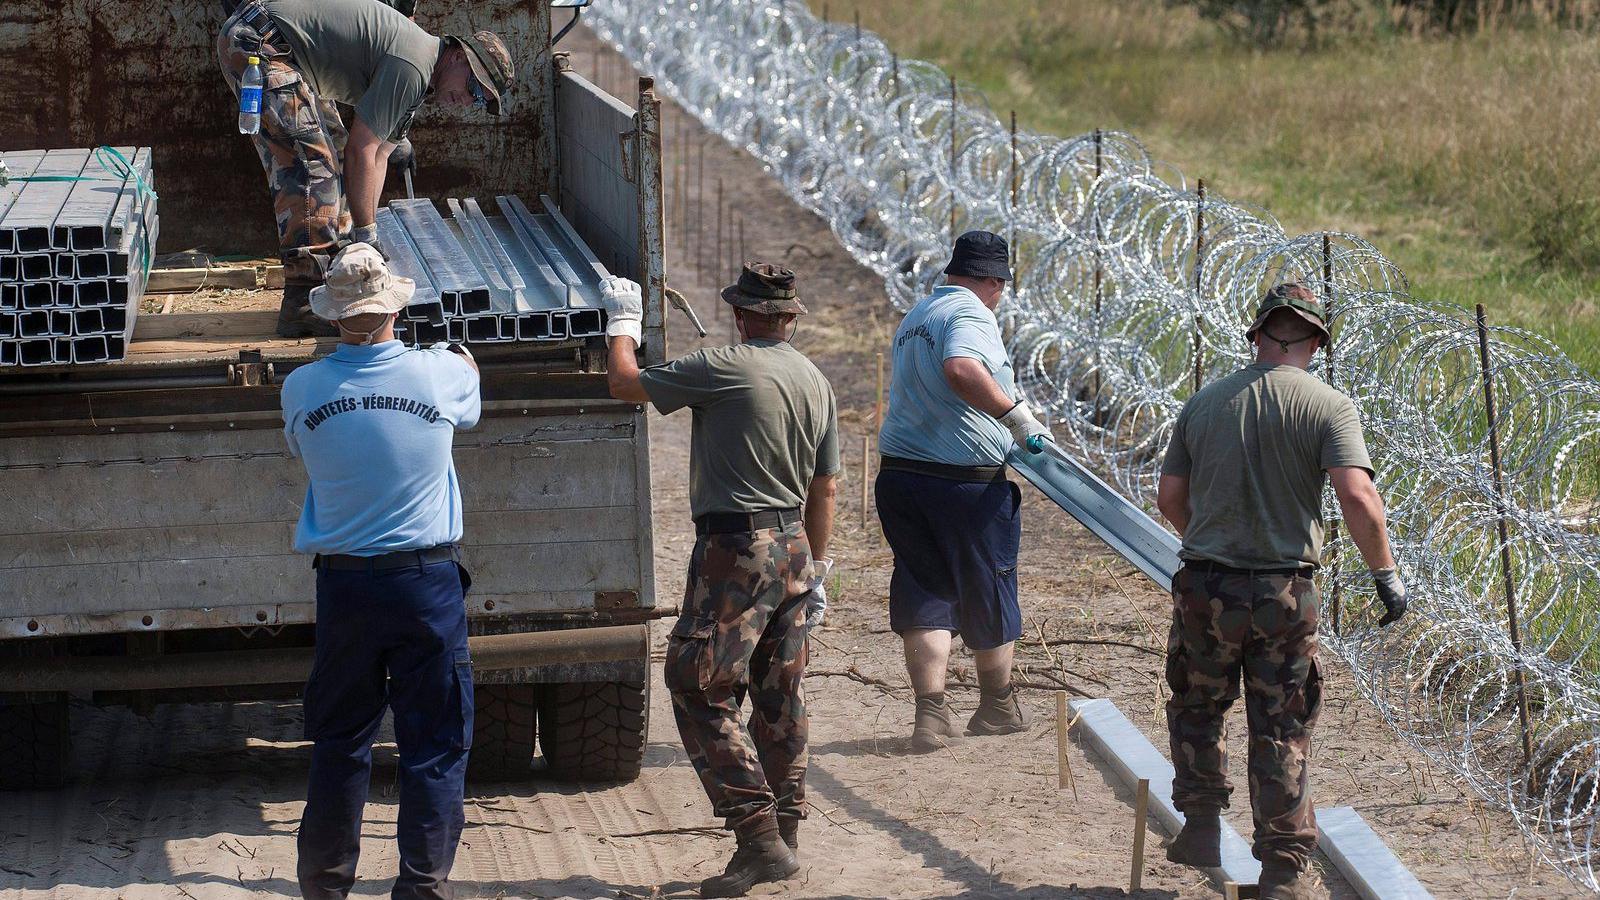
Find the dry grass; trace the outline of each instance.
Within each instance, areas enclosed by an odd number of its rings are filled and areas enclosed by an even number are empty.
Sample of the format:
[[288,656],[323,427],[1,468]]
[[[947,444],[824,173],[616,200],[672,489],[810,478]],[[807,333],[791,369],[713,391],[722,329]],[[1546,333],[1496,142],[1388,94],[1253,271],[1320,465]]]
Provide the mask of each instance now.
[[[1026,127],[1066,135],[1102,128],[1128,130],[1147,142],[1157,156],[1206,181],[1220,194],[1269,208],[1292,232],[1336,227],[1373,239],[1411,275],[1417,294],[1490,307],[1496,319],[1546,332],[1593,372],[1600,369],[1592,298],[1600,286],[1600,137],[1600,38],[1571,30],[1493,28],[1454,38],[1386,34],[1349,38],[1318,49],[1255,50],[1239,46],[1191,11],[1147,0],[881,0],[860,6],[861,20],[903,54],[936,60],[985,92],[998,112],[1015,108]],[[833,18],[849,19],[857,7],[834,1]]]

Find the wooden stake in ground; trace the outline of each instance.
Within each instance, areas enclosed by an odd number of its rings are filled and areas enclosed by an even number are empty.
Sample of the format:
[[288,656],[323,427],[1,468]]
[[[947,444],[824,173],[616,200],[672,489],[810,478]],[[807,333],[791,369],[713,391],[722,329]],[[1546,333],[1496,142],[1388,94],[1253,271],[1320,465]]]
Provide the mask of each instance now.
[[1225,882],[1223,886],[1225,900],[1251,900],[1260,896],[1258,885],[1242,885],[1232,882]]
[[1141,889],[1149,795],[1149,779],[1139,779],[1136,790],[1135,816],[1130,883],[1130,892],[1136,892]]
[[867,529],[868,511],[868,494],[871,468],[870,463],[870,435],[863,433],[862,440],[861,500],[860,511],[860,525],[863,530]]
[[881,351],[876,354],[876,399],[873,422],[876,429],[881,429],[883,423],[884,401],[884,355]]
[[1075,782],[1075,777],[1070,765],[1069,748],[1069,733],[1071,722],[1068,717],[1068,694],[1064,691],[1056,691],[1056,713],[1058,768],[1058,788],[1070,788],[1075,802],[1079,800]]

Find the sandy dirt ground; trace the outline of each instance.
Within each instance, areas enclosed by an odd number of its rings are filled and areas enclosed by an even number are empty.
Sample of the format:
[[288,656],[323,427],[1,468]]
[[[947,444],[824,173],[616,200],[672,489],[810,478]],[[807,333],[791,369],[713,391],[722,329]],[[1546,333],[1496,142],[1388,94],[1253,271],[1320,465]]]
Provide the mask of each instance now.
[[[830,376],[841,398],[847,451],[834,556],[839,562],[830,621],[816,635],[807,692],[812,724],[809,819],[802,832],[802,874],[756,893],[798,897],[1126,897],[1133,826],[1132,798],[1104,762],[1075,742],[1070,751],[1078,795],[1057,788],[1053,688],[1111,698],[1159,747],[1165,747],[1163,649],[1169,600],[1043,497],[1026,488],[1022,590],[1028,636],[1019,648],[1019,678],[1034,728],[1024,735],[962,740],[944,752],[917,757],[906,752],[913,707],[885,610],[890,558],[861,492],[863,436],[871,433],[876,363],[896,320],[878,280],[840,251],[821,221],[793,205],[757,163],[687,124],[668,106],[668,195],[688,198],[687,217],[671,212],[670,280],[693,299],[714,336],[699,342],[672,311],[674,355],[727,336],[731,322],[712,291],[734,264],[737,250],[699,268],[693,257],[715,257],[716,178],[725,184],[724,242],[743,240],[746,255],[795,267],[814,315],[803,322],[795,342]],[[203,898],[296,896],[293,856],[307,761],[298,703],[162,707],[146,719],[120,709],[75,708],[76,782],[62,791],[0,796],[0,893],[10,897]],[[452,879],[464,897],[693,897],[695,882],[720,870],[734,842],[720,829],[679,745],[660,680],[658,648],[646,770],[634,784],[584,791],[540,780],[519,788],[469,788],[468,825]],[[1347,670],[1330,661],[1326,705],[1316,738],[1313,783],[1319,805],[1353,805],[1436,897],[1584,896],[1534,859],[1511,824],[1399,741],[1358,694]],[[675,602],[692,539],[686,497],[688,416],[680,415],[652,421],[657,570],[663,602]],[[386,895],[394,873],[395,752],[386,735],[377,755],[356,896]],[[1218,893],[1199,873],[1164,861],[1165,836],[1153,826],[1141,897],[1209,897]],[[627,73],[579,32],[570,39],[575,65],[623,96]],[[953,662],[953,701],[965,714],[977,698],[969,655]],[[1234,827],[1250,832],[1241,757],[1236,756]],[[702,148],[707,181],[702,205],[696,177],[679,193],[683,161],[697,177]],[[1321,862],[1332,897],[1357,895]],[[218,298],[194,297],[173,306],[202,308]],[[1241,710],[1230,723],[1233,736],[1245,733]],[[251,295],[251,305],[275,303],[273,296]],[[661,645],[670,620],[655,629]]]

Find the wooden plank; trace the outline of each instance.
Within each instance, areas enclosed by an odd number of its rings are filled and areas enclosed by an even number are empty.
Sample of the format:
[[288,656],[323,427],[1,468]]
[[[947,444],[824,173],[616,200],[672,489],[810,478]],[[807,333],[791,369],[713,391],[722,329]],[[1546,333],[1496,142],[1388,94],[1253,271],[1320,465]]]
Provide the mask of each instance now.
[[232,339],[232,345],[237,349],[241,343],[270,343],[287,341],[275,335],[277,316],[276,310],[241,310],[218,312],[177,313],[155,316],[141,316],[136,321],[131,350],[135,352],[148,351],[150,343],[164,341],[174,341],[192,338],[215,339]]
[[146,294],[157,294],[179,292],[186,293],[208,288],[246,288],[253,289],[259,287],[256,268],[228,267],[212,267],[208,268],[185,268],[153,269],[150,273],[146,287]]

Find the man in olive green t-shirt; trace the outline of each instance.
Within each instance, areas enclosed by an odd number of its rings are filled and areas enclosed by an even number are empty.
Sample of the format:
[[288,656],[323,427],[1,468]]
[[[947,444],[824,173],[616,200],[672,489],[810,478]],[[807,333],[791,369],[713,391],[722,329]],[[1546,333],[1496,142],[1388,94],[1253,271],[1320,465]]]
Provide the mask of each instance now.
[[1203,867],[1220,865],[1220,815],[1230,795],[1224,746],[1224,716],[1245,682],[1250,733],[1248,769],[1255,826],[1254,853],[1262,862],[1261,897],[1294,900],[1315,896],[1302,875],[1319,838],[1308,783],[1310,737],[1322,701],[1317,639],[1319,595],[1312,577],[1323,552],[1322,492],[1325,476],[1331,480],[1353,539],[1370,568],[1388,625],[1404,614],[1407,599],[1390,551],[1382,501],[1377,493],[1359,419],[1351,400],[1305,371],[1321,345],[1331,340],[1322,304],[1307,287],[1292,283],[1277,286],[1264,297],[1246,336],[1256,347],[1256,362],[1200,390],[1186,403],[1175,424],[1158,487],[1158,507],[1181,534],[1183,566],[1173,581],[1174,610],[1166,673],[1171,691],[1167,712],[1174,768],[1173,799],[1187,821],[1167,853],[1172,861]]
[[[755,883],[787,879],[797,871],[798,824],[804,816],[808,726],[801,685],[808,656],[807,631],[820,622],[827,603],[824,588],[839,452],[835,396],[824,376],[787,341],[797,316],[806,314],[790,270],[759,263],[746,265],[737,283],[721,293],[734,312],[742,343],[703,350],[640,372],[635,359],[642,311],[637,284],[609,281],[604,291],[609,317],[608,381],[612,397],[654,404],[661,414],[692,408],[690,503],[697,534],[681,616],[671,634],[664,667],[680,735],[715,809],[737,836],[738,847],[724,874],[703,881],[702,897],[742,896]],[[745,693],[754,708],[748,733],[739,719]]]
[[[483,106],[492,116],[504,113],[515,70],[505,43],[493,32],[437,37],[423,30],[404,13],[381,0],[246,0],[225,20],[218,37],[218,62],[236,98],[250,57],[258,58],[265,81],[259,109],[260,125],[253,138],[271,189],[286,284],[277,329],[285,337],[337,334],[333,326],[316,318],[309,309],[309,291],[320,283],[334,253],[347,242],[379,243],[375,219],[391,153],[405,139],[417,109],[430,98],[454,107]],[[353,105],[355,114],[347,132],[334,103]]]

